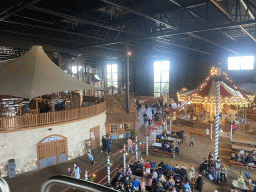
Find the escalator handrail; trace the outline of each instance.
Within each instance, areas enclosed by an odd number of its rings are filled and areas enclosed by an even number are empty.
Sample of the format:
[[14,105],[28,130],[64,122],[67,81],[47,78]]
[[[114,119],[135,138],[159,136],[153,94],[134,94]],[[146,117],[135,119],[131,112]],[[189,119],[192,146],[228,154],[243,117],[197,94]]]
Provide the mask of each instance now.
[[9,186],[5,180],[1,177],[0,178],[0,191],[3,192],[10,192],[10,190]]
[[92,192],[116,192],[118,191],[107,187],[93,182],[77,179],[68,176],[64,176],[58,175],[59,176],[54,176],[50,178],[44,183],[42,184],[41,188],[41,192],[49,192],[52,185],[58,184],[72,188],[74,188],[85,191]]

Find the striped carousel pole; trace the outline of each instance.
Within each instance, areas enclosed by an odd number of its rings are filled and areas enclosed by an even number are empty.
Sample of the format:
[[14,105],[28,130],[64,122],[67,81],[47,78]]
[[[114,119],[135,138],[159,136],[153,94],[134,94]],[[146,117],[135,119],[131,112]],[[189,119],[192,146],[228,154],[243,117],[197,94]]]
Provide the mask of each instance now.
[[126,172],[126,153],[125,144],[124,146],[123,155],[124,169],[123,168],[125,174]]
[[[220,82],[218,79],[217,84],[217,86],[216,90],[217,88],[216,99],[216,116],[215,131],[215,156],[214,156],[216,160],[218,156],[218,142],[219,126],[219,121],[220,105]],[[219,68],[218,70],[220,70]]]
[[213,123],[211,123],[211,140],[212,138],[212,131]]
[[231,121],[231,126],[230,137],[231,142],[232,140],[232,119]]
[[137,135],[136,137],[136,146],[135,144],[136,152],[136,160],[138,160],[138,144]]
[[148,151],[149,137],[150,136],[146,136],[146,155],[150,154],[148,152]]
[[156,130],[154,128],[154,144],[156,141]]
[[107,161],[107,165],[108,165],[107,169],[108,179],[108,183],[110,187],[110,158],[108,155]]

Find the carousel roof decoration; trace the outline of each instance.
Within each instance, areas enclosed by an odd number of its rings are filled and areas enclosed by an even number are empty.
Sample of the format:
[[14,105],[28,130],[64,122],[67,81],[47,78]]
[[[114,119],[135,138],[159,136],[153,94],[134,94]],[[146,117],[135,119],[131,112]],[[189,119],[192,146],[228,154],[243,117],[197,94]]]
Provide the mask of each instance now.
[[[210,71],[210,73],[199,86],[195,89],[191,91],[182,93],[178,92],[177,91],[178,100],[181,101],[196,103],[204,104],[207,103],[216,103],[216,95],[217,81],[217,77],[220,78],[220,87],[221,103],[224,104],[235,104],[233,105],[242,104],[247,104],[253,102],[254,96],[250,95],[246,95],[234,82],[226,73],[222,71],[219,77],[218,74],[218,68],[216,67],[212,67]],[[226,82],[231,85],[229,86],[224,82]]]

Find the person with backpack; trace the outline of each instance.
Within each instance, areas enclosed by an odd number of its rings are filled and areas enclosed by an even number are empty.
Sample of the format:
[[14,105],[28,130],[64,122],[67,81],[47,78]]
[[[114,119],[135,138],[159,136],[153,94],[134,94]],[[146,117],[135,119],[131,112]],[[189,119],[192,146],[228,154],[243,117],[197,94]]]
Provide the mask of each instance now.
[[215,168],[215,176],[216,182],[220,183],[220,179],[221,167],[222,165],[218,156],[217,159],[214,164]]

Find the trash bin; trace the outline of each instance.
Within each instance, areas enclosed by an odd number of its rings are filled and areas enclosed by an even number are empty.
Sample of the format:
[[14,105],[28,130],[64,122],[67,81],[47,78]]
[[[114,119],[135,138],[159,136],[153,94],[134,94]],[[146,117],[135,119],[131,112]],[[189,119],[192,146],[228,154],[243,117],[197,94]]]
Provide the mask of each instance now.
[[15,163],[15,159],[12,159],[8,160],[8,174],[9,178],[11,178],[15,177],[15,170],[16,164]]

